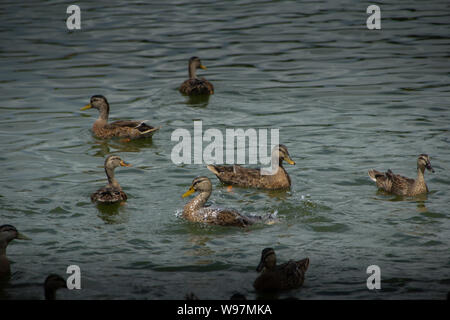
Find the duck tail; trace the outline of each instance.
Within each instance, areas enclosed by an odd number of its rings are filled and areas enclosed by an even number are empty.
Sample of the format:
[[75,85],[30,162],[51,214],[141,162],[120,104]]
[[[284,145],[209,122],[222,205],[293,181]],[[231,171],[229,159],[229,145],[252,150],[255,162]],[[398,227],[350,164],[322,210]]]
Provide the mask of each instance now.
[[271,213],[263,215],[254,215],[252,214],[243,216],[246,225],[261,224],[271,225],[277,222],[278,222],[278,218],[276,216],[277,212],[276,212],[272,214]]
[[[151,129],[144,131],[140,132],[141,135],[146,135],[150,133],[153,133],[157,131],[162,127],[160,126],[158,127],[152,127]],[[145,123],[143,121],[137,128],[143,124]]]
[[262,216],[262,221],[267,225],[271,225],[276,223],[280,220],[277,217],[277,212],[273,212],[275,213],[269,213]]
[[376,182],[376,179],[377,171],[376,171],[372,169],[368,171],[368,174],[371,180],[375,182]]
[[215,166],[213,165],[208,165],[207,168],[209,170],[214,173],[214,174],[218,176],[219,174],[219,173]]

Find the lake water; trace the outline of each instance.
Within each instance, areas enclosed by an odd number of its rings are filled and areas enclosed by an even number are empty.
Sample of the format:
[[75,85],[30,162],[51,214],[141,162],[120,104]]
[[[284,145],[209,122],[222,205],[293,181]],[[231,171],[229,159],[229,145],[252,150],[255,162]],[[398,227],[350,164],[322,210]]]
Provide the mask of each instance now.
[[[0,133],[0,224],[12,224],[33,240],[12,242],[6,251],[12,264],[12,277],[0,291],[1,299],[43,299],[42,283],[47,275],[55,272],[67,278],[66,267],[75,264],[81,268],[82,290],[58,291],[59,299],[182,299],[190,291],[202,299],[227,299],[236,291],[252,299],[259,297],[252,287],[262,248],[274,247],[279,262],[310,257],[310,265],[303,288],[281,293],[278,298],[325,299],[444,299],[450,288],[450,233],[449,204],[450,168],[449,1],[383,1],[381,7],[381,30],[367,30],[367,3],[358,1],[176,1],[76,1],[81,9],[81,30],[67,31],[67,1],[2,1],[0,5],[1,72]],[[203,120],[203,129],[250,128],[277,128],[296,165],[285,165],[293,183],[290,191],[272,192],[237,187],[229,192],[203,164],[174,165],[171,160],[171,132],[180,127],[193,132],[194,120]],[[186,200],[181,198],[195,176],[206,175],[214,182],[210,205],[233,208],[248,214],[276,213],[279,223],[244,229],[196,225],[179,217]],[[79,111],[95,93],[107,96],[111,106],[110,119],[149,119],[151,124],[163,126],[151,139],[126,143],[116,140],[102,141],[92,136],[91,129],[97,110]],[[425,173],[430,192],[426,197],[401,199],[379,192],[367,175],[367,169],[388,170],[414,178],[416,174],[416,159],[421,152],[429,154],[436,173]],[[102,165],[107,154],[117,154],[134,167],[116,169],[116,177],[129,197],[126,205],[111,209],[99,209],[89,201],[90,194],[107,183]],[[198,55],[209,69],[198,72],[214,84],[216,93],[206,103],[193,103],[176,90],[187,77],[187,59]],[[381,290],[368,290],[366,268],[377,264],[381,270]]]

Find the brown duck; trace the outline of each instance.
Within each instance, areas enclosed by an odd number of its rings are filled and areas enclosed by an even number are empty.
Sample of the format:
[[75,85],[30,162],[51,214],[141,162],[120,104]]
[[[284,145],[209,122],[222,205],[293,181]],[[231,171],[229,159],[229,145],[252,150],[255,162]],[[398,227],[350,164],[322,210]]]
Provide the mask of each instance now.
[[183,82],[179,89],[182,94],[191,96],[196,95],[209,95],[214,94],[214,87],[210,82],[203,78],[201,79],[197,78],[196,72],[197,68],[207,69],[201,62],[198,57],[190,57],[188,67],[189,75],[189,79]]
[[101,95],[95,95],[90,98],[90,103],[80,109],[85,110],[92,108],[99,110],[99,118],[94,123],[92,129],[94,134],[99,138],[104,138],[106,139],[116,137],[127,139],[134,139],[148,137],[152,136],[161,127],[153,127],[145,123],[145,121],[127,120],[121,120],[108,123],[108,120],[110,108],[107,99]]
[[48,300],[55,300],[56,298],[56,291],[61,288],[67,288],[67,284],[65,280],[60,276],[55,274],[50,274],[46,279],[44,283],[44,289],[45,299]]
[[212,185],[210,179],[204,176],[201,176],[194,179],[188,191],[181,196],[184,198],[196,192],[200,193],[184,206],[182,216],[186,219],[193,222],[198,222],[216,225],[229,226],[237,226],[244,227],[253,224],[257,220],[245,216],[233,209],[229,209],[205,207],[203,206],[209,198],[212,192]]
[[258,291],[274,291],[298,288],[304,284],[305,274],[309,266],[309,257],[298,261],[291,260],[281,265],[276,266],[276,257],[274,249],[270,248],[266,248],[262,250],[260,262],[256,270],[258,272],[262,272],[260,276],[255,280],[253,286]]
[[417,179],[412,179],[399,175],[393,173],[390,169],[386,172],[380,172],[372,169],[367,172],[369,176],[376,184],[378,188],[390,193],[403,196],[414,196],[428,192],[428,188],[425,182],[424,175],[425,168],[434,173],[434,170],[431,165],[429,156],[426,154],[419,154],[417,161]]
[[14,239],[27,240],[31,240],[29,238],[19,232],[15,227],[11,225],[6,224],[0,226],[0,279],[4,278],[9,276],[11,271],[10,267],[10,263],[6,256],[6,249],[9,243]]
[[275,174],[271,175],[267,174],[266,175],[262,174],[260,169],[256,169],[244,168],[238,165],[229,166],[209,165],[206,167],[216,175],[221,182],[225,184],[234,185],[245,187],[251,187],[263,189],[288,189],[291,185],[291,181],[289,176],[282,164],[284,160],[291,165],[295,165],[295,163],[290,157],[287,147],[281,144],[275,147],[272,151],[272,163],[278,163],[278,169]]
[[108,184],[104,187],[98,190],[91,195],[91,200],[98,203],[109,204],[123,202],[127,200],[127,195],[123,192],[121,187],[117,181],[114,176],[114,172],[115,168],[119,166],[130,167],[131,164],[124,162],[119,156],[111,155],[106,158],[104,166],[107,178],[108,178]]

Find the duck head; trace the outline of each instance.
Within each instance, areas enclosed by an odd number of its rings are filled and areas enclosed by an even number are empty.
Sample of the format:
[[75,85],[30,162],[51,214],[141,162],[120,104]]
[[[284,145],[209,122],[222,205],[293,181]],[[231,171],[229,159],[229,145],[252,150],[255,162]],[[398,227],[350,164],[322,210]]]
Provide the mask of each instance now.
[[184,198],[194,193],[195,192],[211,192],[212,188],[212,186],[211,182],[209,178],[205,176],[199,176],[194,179],[189,189],[181,196]]

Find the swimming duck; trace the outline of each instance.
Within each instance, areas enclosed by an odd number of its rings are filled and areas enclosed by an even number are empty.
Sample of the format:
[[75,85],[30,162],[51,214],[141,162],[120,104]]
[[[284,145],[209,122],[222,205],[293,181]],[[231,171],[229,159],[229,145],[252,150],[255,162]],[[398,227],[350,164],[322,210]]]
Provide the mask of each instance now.
[[288,189],[291,185],[290,177],[282,165],[283,160],[292,165],[296,164],[290,157],[287,147],[281,144],[274,147],[272,151],[272,165],[278,163],[278,168],[275,174],[272,175],[268,174],[261,174],[261,169],[254,169],[244,168],[238,165],[229,166],[209,165],[207,167],[210,171],[214,173],[222,183],[246,187],[251,187],[265,189]]
[[386,172],[380,172],[372,169],[368,171],[369,177],[376,183],[377,187],[387,192],[403,196],[414,196],[428,192],[428,188],[425,182],[424,175],[425,168],[434,173],[434,170],[431,165],[429,156],[426,154],[419,154],[417,161],[417,179],[415,180],[399,175],[393,173],[390,169]]
[[106,158],[104,165],[105,170],[108,180],[108,184],[104,187],[98,190],[91,195],[91,200],[98,203],[109,204],[115,203],[122,202],[127,200],[127,195],[122,190],[122,189],[117,181],[114,177],[114,169],[119,166],[131,167],[131,164],[124,162],[119,156],[111,155]]
[[44,287],[45,299],[48,300],[55,300],[56,298],[56,290],[62,288],[67,288],[67,284],[65,280],[60,276],[55,274],[50,274],[46,279],[44,283]]
[[14,239],[27,240],[31,240],[23,234],[19,232],[14,226],[5,224],[0,226],[0,278],[7,277],[10,273],[10,263],[6,256],[6,249],[9,243]]
[[125,120],[121,120],[108,123],[109,112],[110,108],[107,99],[101,95],[95,95],[90,98],[90,103],[80,109],[85,110],[92,108],[99,110],[99,118],[94,123],[92,129],[95,135],[99,138],[108,138],[117,137],[129,140],[139,138],[150,137],[161,127],[154,127],[146,124],[145,121]]
[[189,75],[189,79],[183,82],[179,89],[182,94],[189,95],[209,95],[214,93],[214,88],[212,84],[204,78],[201,79],[197,78],[196,73],[197,68],[207,69],[201,62],[198,57],[190,57],[188,67]]
[[184,198],[196,192],[200,192],[198,195],[184,206],[182,216],[186,219],[193,222],[201,222],[215,225],[230,226],[237,226],[244,227],[253,224],[255,220],[241,214],[237,211],[233,209],[228,209],[204,207],[204,205],[210,196],[212,191],[212,185],[210,179],[204,176],[199,176],[194,179],[188,191],[181,196]]
[[260,262],[256,270],[258,272],[262,272],[260,276],[255,280],[253,286],[258,291],[272,291],[290,289],[298,288],[303,285],[306,272],[309,266],[309,257],[298,261],[291,260],[279,266],[276,265],[276,256],[273,248],[266,248],[262,250]]

